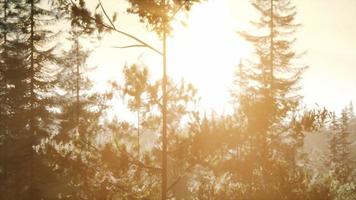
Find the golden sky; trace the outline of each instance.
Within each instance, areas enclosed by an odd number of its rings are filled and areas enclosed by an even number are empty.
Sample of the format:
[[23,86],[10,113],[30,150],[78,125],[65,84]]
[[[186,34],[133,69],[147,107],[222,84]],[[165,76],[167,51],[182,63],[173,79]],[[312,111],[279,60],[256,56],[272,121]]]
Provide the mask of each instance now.
[[[231,111],[229,91],[232,85],[234,69],[241,59],[247,58],[251,52],[251,47],[238,36],[237,32],[250,29],[249,21],[257,17],[257,13],[247,0],[210,0],[194,7],[187,21],[188,27],[175,23],[175,31],[168,41],[168,74],[177,80],[183,77],[197,87],[202,98],[201,103],[204,110],[214,109],[220,112],[227,112]],[[356,0],[293,0],[298,12],[296,21],[303,26],[298,30],[296,50],[308,52],[298,63],[309,66],[301,83],[302,88],[300,92],[304,97],[305,103],[309,106],[313,106],[317,103],[322,106],[338,111],[352,100],[356,103]],[[102,89],[104,81],[112,79],[121,80],[121,70],[124,65],[137,62],[144,63],[149,67],[153,78],[157,80],[161,75],[161,57],[148,49],[118,49],[112,47],[123,45],[132,44],[132,41],[116,33],[104,35],[102,41],[98,44],[89,61],[90,65],[99,66],[94,77],[98,83],[96,87]],[[108,12],[117,11],[118,15],[117,27],[139,37],[160,49],[161,44],[154,34],[147,31],[145,25],[140,23],[136,16],[126,14],[127,3],[123,1],[103,0],[103,5],[108,8]],[[178,18],[183,19],[185,15],[179,14]],[[94,4],[97,0],[91,0]]]

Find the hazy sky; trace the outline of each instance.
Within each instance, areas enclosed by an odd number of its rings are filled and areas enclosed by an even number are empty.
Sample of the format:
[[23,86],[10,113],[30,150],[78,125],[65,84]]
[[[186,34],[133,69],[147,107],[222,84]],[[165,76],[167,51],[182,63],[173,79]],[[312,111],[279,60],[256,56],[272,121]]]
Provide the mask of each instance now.
[[[177,80],[183,77],[194,84],[198,88],[201,98],[202,109],[215,109],[221,112],[229,110],[229,104],[230,100],[229,91],[232,85],[234,70],[240,59],[247,58],[251,50],[247,43],[240,38],[236,32],[250,29],[249,21],[256,18],[256,12],[247,0],[208,0],[208,2],[194,7],[187,22],[189,27],[184,27],[176,23],[176,30],[168,41],[168,74]],[[331,109],[339,110],[351,101],[356,102],[356,0],[293,0],[298,12],[296,20],[303,26],[298,29],[296,50],[308,52],[298,63],[309,66],[301,83],[302,88],[300,92],[304,97],[304,101],[308,106],[312,106],[316,103]],[[131,64],[135,62],[146,63],[152,72],[152,78],[159,78],[161,74],[161,59],[159,55],[144,49],[117,49],[112,47],[133,43],[134,42],[116,33],[105,34],[101,43],[92,54],[89,63],[99,67],[94,79],[103,84],[104,80],[112,79],[121,80],[121,70],[125,63]],[[108,8],[108,13],[116,9],[119,13],[117,27],[142,38],[160,49],[161,44],[154,33],[149,33],[144,24],[140,23],[136,16],[125,14],[127,3],[122,0],[118,1],[104,0],[103,4]],[[104,87],[102,84],[98,84],[97,87]],[[179,19],[184,17],[180,14]]]
[[356,103],[356,8],[356,0],[298,0],[297,6],[299,11],[298,18],[300,22],[303,26],[300,30],[298,36],[299,44],[307,50],[307,53],[303,60],[309,67],[305,74],[303,82],[303,93],[307,102],[317,102],[330,108],[339,109],[352,100]]

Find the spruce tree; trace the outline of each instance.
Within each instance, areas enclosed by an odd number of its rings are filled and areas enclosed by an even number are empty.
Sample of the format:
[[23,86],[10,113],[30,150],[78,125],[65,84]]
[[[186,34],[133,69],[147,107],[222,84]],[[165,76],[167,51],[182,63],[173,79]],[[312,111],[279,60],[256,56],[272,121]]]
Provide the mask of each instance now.
[[[93,163],[92,156],[94,156],[90,149],[90,145],[95,144],[95,139],[101,132],[100,120],[106,109],[106,105],[104,95],[92,92],[92,81],[87,77],[87,73],[92,70],[86,64],[86,60],[89,52],[80,44],[79,35],[73,32],[70,38],[71,46],[69,51],[63,53],[63,57],[67,59],[61,65],[62,68],[61,73],[58,77],[60,81],[56,85],[59,95],[56,97],[55,106],[59,111],[55,116],[58,132],[50,138],[44,151],[54,167],[58,165],[60,169],[56,173],[62,177],[62,183],[68,187],[63,187],[64,190],[60,191],[62,195],[67,195],[74,199],[93,198],[93,185],[89,183],[90,179],[95,173],[92,167]],[[78,159],[71,159],[61,158],[60,151],[68,151],[68,145],[76,144],[75,151],[78,151]]]
[[[28,70],[26,64],[26,45],[23,39],[24,35],[20,28],[22,21],[26,19],[26,14],[21,12],[22,7],[16,4],[19,2],[5,1],[3,5],[3,9],[4,18],[2,18],[2,32],[4,37],[4,41],[1,46],[2,48],[1,58],[2,78],[2,93],[1,98],[3,99],[2,103],[1,123],[4,123],[1,131],[4,131],[2,136],[3,142],[1,148],[5,160],[1,164],[4,171],[2,182],[4,191],[0,194],[2,198],[11,199],[15,199],[22,196],[21,188],[28,186],[27,177],[29,171],[23,170],[24,162],[28,161],[26,156],[29,152],[23,152],[22,148],[26,149],[28,120],[27,112],[29,100],[28,97]],[[6,14],[11,13],[11,15]]]
[[350,136],[349,127],[349,114],[347,108],[343,109],[343,110],[339,119],[336,118],[335,114],[332,115],[331,130],[329,140],[329,166],[333,176],[337,180],[342,184],[347,183],[351,177],[352,170],[352,166],[353,162],[350,156],[351,148],[349,134]]
[[339,164],[338,162],[340,169],[341,167],[339,176],[338,174],[338,179],[343,183],[345,183],[350,180],[352,171],[352,164],[353,162],[350,156],[351,151],[350,140],[350,134],[349,130],[350,116],[346,107],[342,112],[341,114],[340,123],[341,127],[340,128],[339,144],[340,158],[341,162]]
[[288,167],[280,161],[287,159],[283,154],[283,138],[291,132],[285,130],[292,129],[285,123],[289,116],[288,115],[296,109],[300,100],[300,96],[295,92],[298,88],[297,84],[299,80],[304,67],[296,65],[295,61],[299,56],[293,49],[295,39],[293,35],[298,25],[295,23],[296,9],[290,0],[252,0],[252,4],[260,14],[259,21],[253,23],[257,29],[253,32],[242,32],[241,34],[246,40],[252,44],[255,50],[254,55],[247,63],[243,71],[244,79],[243,92],[239,100],[239,108],[247,120],[246,131],[250,145],[249,152],[253,166],[253,176],[251,184],[258,185],[255,198],[260,198],[268,193],[271,199],[277,197],[280,192],[287,189],[276,189],[274,185],[286,186],[288,179]]
[[3,183],[8,183],[3,194],[5,199],[38,199],[50,195],[43,187],[51,183],[50,169],[46,167],[46,163],[44,159],[36,154],[36,147],[40,142],[40,140],[50,132],[51,117],[48,108],[52,107],[51,100],[51,93],[55,79],[56,65],[60,60],[53,54],[56,47],[56,33],[50,31],[51,26],[57,19],[57,13],[55,7],[45,6],[39,1],[7,1],[7,10],[9,14],[6,19],[5,27],[7,32],[6,37],[6,55],[3,54],[2,61],[5,71],[4,76],[6,80],[6,106],[7,112],[6,128],[8,137],[4,146],[6,150],[6,154],[7,176]]
[[347,109],[350,119],[353,119],[355,116],[353,102],[350,102],[348,108]]

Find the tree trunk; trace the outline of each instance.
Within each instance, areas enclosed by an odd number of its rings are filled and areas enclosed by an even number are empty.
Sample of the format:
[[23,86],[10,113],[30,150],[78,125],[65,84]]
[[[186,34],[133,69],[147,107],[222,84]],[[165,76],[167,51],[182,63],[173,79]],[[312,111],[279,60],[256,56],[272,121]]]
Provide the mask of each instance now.
[[[167,80],[166,70],[167,64],[167,51],[166,47],[167,33],[166,27],[167,29],[167,23],[166,19],[164,19],[163,26],[163,67],[162,88],[163,101],[162,110],[162,189],[161,194],[162,192],[161,198],[162,200],[166,200],[167,196],[167,90],[166,92]],[[163,0],[163,8],[164,8],[166,4],[165,0]]]
[[[29,1],[31,5],[30,16],[30,49],[30,79],[31,79],[30,86],[30,132],[31,148],[34,145],[35,132],[34,123],[34,93],[34,78],[35,74],[34,63],[34,15],[34,0]],[[30,158],[30,186],[29,190],[30,194],[30,200],[34,200],[34,170],[34,151],[31,149]]]

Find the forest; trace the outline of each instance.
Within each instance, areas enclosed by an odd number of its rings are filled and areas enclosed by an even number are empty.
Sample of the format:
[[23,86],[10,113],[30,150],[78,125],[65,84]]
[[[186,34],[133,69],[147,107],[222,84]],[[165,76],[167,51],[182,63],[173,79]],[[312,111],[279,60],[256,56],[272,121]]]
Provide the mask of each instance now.
[[[304,23],[296,20],[299,13],[294,0],[246,0],[253,8],[257,18],[251,18],[252,30],[239,30],[236,34],[252,47],[252,53],[236,62],[230,94],[232,112],[214,112],[200,109],[201,97],[199,93],[200,88],[183,79],[178,80],[170,73],[172,53],[169,49],[170,41],[176,33],[174,23],[184,23],[189,17],[191,11],[213,0],[1,0],[0,19],[0,200],[125,200],[144,199],[181,200],[185,199],[212,200],[356,200],[356,119],[351,100],[342,110],[334,110],[324,106],[306,107],[299,89],[309,86],[299,84],[305,72],[314,66],[302,63],[307,45],[301,51],[295,47],[296,33]],[[158,66],[151,66],[140,61],[120,66],[122,80],[109,80],[99,90],[93,77],[101,75],[93,73],[96,69],[104,66],[92,66],[88,60],[97,59],[92,52],[101,45],[101,41],[109,34],[127,38],[127,45],[111,47],[121,52],[147,50],[158,60]],[[136,17],[147,33],[154,35],[158,42],[151,43],[141,34],[129,31],[121,22],[126,15]],[[114,12],[110,5],[124,9],[124,13]],[[113,115],[116,104],[120,104],[121,111]],[[156,79],[153,68],[157,68],[161,74]],[[340,98],[335,94],[331,94],[330,98]],[[193,76],[204,76],[204,71],[200,73]],[[218,80],[205,80],[215,84]],[[210,48],[207,44],[200,49]]]

